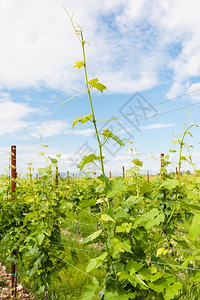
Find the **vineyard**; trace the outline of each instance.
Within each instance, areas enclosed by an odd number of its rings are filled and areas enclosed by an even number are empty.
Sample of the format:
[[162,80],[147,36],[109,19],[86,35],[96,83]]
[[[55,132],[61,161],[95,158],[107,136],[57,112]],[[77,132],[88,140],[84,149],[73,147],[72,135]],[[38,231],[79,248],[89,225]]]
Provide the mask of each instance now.
[[[125,142],[105,127],[101,132],[98,128],[98,121],[95,116],[91,93],[94,88],[101,93],[107,88],[96,78],[88,80],[85,49],[86,42],[83,37],[82,29],[65,10],[81,46],[83,60],[76,62],[74,68],[84,70],[86,90],[58,104],[62,105],[80,94],[87,93],[91,110],[89,114],[76,118],[71,127],[89,122],[93,124],[98,151],[84,156],[77,166],[81,172],[89,165],[94,164],[98,169],[98,174],[79,177],[59,176],[59,155],[51,157],[42,150],[39,154],[46,162],[46,166],[37,170],[37,177],[32,174],[33,167],[30,162],[28,176],[18,176],[16,146],[11,147],[10,173],[0,177],[0,260],[7,267],[11,280],[10,299],[18,299],[17,283],[22,284],[31,294],[30,299],[38,300],[43,299],[115,300],[172,300],[198,300],[200,292],[200,171],[196,170],[192,160],[191,151],[192,146],[186,143],[187,136],[192,136],[191,130],[198,124],[185,125],[182,136],[175,137],[174,143],[179,150],[170,150],[169,155],[161,154],[159,175],[153,176],[142,175],[143,162],[136,158],[132,146],[129,149],[132,155],[130,169],[124,170],[122,176],[114,177],[106,175],[105,166],[104,147],[109,140],[123,148]],[[171,162],[171,154],[177,157],[176,172],[168,172],[168,166]],[[182,174],[182,162],[187,162],[194,171],[191,175]],[[0,286],[5,287],[7,283],[0,276]]]
[[1,176],[0,191],[0,210],[1,260],[6,264],[11,262],[17,265],[17,274],[12,274],[35,295],[35,299],[114,299],[198,299],[200,275],[199,251],[200,221],[200,191],[199,187],[200,181],[198,176],[191,175],[167,174],[166,166],[167,162],[164,155],[161,162],[162,166],[160,176],[150,176],[149,183],[147,177],[140,175],[139,169],[142,164],[139,160],[134,160],[134,166],[126,171],[126,178],[120,177],[110,178],[101,175],[97,178],[86,177],[80,178],[61,178],[57,172],[57,160],[50,157],[48,167],[39,169],[40,178],[18,178],[14,180],[16,184],[15,193],[11,191],[12,180],[7,176]]

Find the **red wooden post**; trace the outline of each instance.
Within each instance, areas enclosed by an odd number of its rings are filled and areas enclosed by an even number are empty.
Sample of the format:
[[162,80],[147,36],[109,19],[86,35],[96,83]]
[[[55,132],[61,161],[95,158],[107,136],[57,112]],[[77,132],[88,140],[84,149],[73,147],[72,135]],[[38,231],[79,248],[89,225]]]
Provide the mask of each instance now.
[[[11,198],[11,202],[15,201],[14,200],[14,195],[16,187],[16,180],[17,176],[16,167],[16,146],[11,146],[11,194],[12,194]],[[16,266],[12,261],[11,264],[11,293],[12,297],[16,298],[17,292],[17,281],[16,270]]]
[[[165,153],[162,153],[160,154],[161,164],[161,170],[164,166],[163,160],[164,154]],[[161,176],[161,178],[165,180],[165,173],[162,173]]]
[[126,167],[122,166],[122,170],[123,178],[125,178],[125,168]]
[[109,173],[109,177],[111,180],[112,177],[111,170]]
[[147,182],[149,182],[149,171],[147,171]]

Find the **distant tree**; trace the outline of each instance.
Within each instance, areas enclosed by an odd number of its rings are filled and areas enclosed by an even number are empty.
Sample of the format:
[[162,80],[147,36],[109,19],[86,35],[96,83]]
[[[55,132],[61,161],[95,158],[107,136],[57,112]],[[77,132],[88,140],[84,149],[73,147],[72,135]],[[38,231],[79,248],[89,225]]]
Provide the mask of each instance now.
[[188,169],[185,173],[185,174],[190,175],[191,175],[191,171],[189,170]]

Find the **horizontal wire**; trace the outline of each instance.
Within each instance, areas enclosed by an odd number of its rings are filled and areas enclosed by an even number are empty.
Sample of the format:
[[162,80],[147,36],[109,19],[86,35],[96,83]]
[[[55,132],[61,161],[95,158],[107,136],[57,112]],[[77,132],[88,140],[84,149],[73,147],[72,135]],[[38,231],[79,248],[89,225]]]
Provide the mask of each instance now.
[[[194,94],[192,93],[200,92],[200,89],[198,89],[178,96],[176,97],[171,98],[157,103],[152,105],[149,106],[151,107],[155,107],[165,103],[173,101],[189,95]],[[149,108],[150,107],[145,106],[147,107],[141,107],[143,108],[134,112],[135,113],[142,111]],[[127,115],[129,115],[132,113],[126,113],[128,114],[123,114],[117,117],[118,118],[120,118]]]
[[179,110],[189,107],[196,105],[199,105],[200,103],[200,101],[198,102],[184,106],[174,109],[163,112],[160,113],[152,116],[147,117],[149,116],[143,118],[137,119],[137,122],[136,121],[134,122],[135,121],[130,121],[123,123],[122,123],[115,125],[111,126],[114,128],[122,126],[120,125],[125,125],[135,123],[137,123],[139,121],[145,120],[147,119],[154,118],[161,115],[173,112]]
[[55,244],[51,243],[50,245],[61,247],[66,248],[70,250],[84,251],[87,252],[93,252],[93,253],[97,251],[93,250],[83,249],[72,247],[71,247],[59,244]]
[[[194,93],[199,92],[200,92],[200,89],[198,89],[188,93],[180,95],[176,97],[162,101],[150,106],[151,107],[159,106],[160,105],[166,103],[170,101],[175,101],[173,100],[179,99],[183,97],[188,96]],[[153,116],[148,116],[137,120],[139,121],[144,120],[161,115],[175,111],[181,109],[200,104],[200,102],[195,102],[197,103],[194,103],[184,106],[171,110],[157,114]],[[59,139],[63,139],[63,137],[65,137],[69,134],[64,134],[60,136],[59,137],[50,139],[45,141],[47,143],[53,143]],[[75,130],[71,133],[73,134],[77,134],[80,132],[82,132],[87,129],[92,129],[91,125],[90,127],[87,127],[81,130]],[[31,144],[25,146],[27,147],[35,147],[41,145],[41,143],[35,143]],[[123,114],[117,117],[118,118],[120,118],[124,116],[131,115],[131,113],[126,113],[128,114]],[[133,113],[136,113],[142,111],[145,109],[150,108],[148,107],[143,107],[143,109],[138,110]],[[71,136],[70,139],[77,138],[79,138],[79,136]],[[125,123],[120,123],[123,125],[127,124],[127,122]],[[103,122],[99,122],[99,124],[105,123]],[[133,123],[137,123],[135,122],[130,122]]]
[[[190,253],[194,253],[195,250],[191,251],[193,250],[186,250],[172,247],[168,247],[169,250],[172,250],[181,252]],[[161,246],[165,247],[168,245],[166,244],[159,244]],[[154,242],[150,242],[153,244],[157,244],[158,245],[158,243]]]
[[61,258],[53,253],[50,253],[53,255],[64,262],[72,267],[78,271],[82,273],[88,277],[92,279],[94,277],[92,277],[83,271],[72,264],[65,260]]
[[175,267],[188,270],[200,271],[200,269],[191,267],[186,267],[179,265],[173,264],[169,264],[155,261],[149,260],[145,260],[133,257],[124,256],[127,258],[132,259],[133,259],[137,261],[139,261],[149,263],[161,265]]
[[96,229],[96,225],[86,224],[88,223],[79,222],[78,220],[66,219],[65,217],[65,220],[78,223],[78,224],[87,225],[85,226],[95,227]]

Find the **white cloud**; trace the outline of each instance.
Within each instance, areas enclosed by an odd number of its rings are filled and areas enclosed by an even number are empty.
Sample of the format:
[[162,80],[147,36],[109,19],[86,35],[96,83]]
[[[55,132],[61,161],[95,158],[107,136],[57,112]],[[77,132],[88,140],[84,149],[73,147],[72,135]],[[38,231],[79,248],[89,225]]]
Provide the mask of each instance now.
[[174,82],[171,86],[169,91],[167,93],[166,97],[169,99],[171,99],[178,96],[183,94],[185,89],[185,85],[184,87],[183,84],[179,82]]
[[9,94],[0,94],[0,136],[2,136],[6,134],[15,133],[18,131],[23,130],[28,127],[29,122],[27,121],[27,117],[33,113],[35,113],[37,110],[24,103],[18,103],[14,102],[10,99]]
[[200,101],[200,82],[196,82],[198,83],[193,84],[188,88],[187,93],[191,93],[191,92],[199,90],[199,91],[194,93],[190,95],[191,99],[195,101]]
[[63,134],[65,131],[69,126],[66,122],[61,121],[57,120],[52,120],[50,121],[45,121],[35,124],[36,125],[32,124],[29,127],[29,136],[36,138],[42,137],[41,138],[49,137],[61,134]]
[[75,134],[85,136],[89,136],[94,135],[94,131],[95,130],[91,129],[87,128],[89,129],[85,129],[74,131],[72,129],[71,134]]
[[55,135],[64,134],[65,130],[70,126],[67,123],[59,120],[42,121],[36,120],[38,121],[32,121],[32,116],[38,114],[40,115],[44,113],[46,114],[46,109],[37,108],[37,109],[30,106],[30,103],[26,103],[16,102],[12,99],[9,93],[0,93],[0,136],[4,137],[9,134],[17,139],[26,140],[32,138],[46,137],[50,137]]
[[165,77],[166,71],[172,71],[172,80],[175,84],[172,89],[177,90],[179,85],[183,89],[185,82],[192,77],[200,75],[200,49],[199,14],[200,4],[199,0],[179,0],[175,1],[169,0],[159,2],[155,0],[151,1],[143,0],[124,0],[96,1],[88,0],[84,1],[54,0],[33,1],[29,0],[24,1],[8,0],[2,4],[0,14],[0,40],[1,44],[0,73],[1,88],[39,87],[44,86],[64,91],[70,94],[76,91],[81,91],[84,87],[82,70],[72,70],[74,62],[81,59],[81,46],[74,34],[70,23],[61,5],[66,6],[70,13],[75,11],[75,18],[83,27],[85,39],[91,42],[91,46],[85,46],[88,59],[88,68],[90,77],[98,76],[108,88],[109,92],[127,93],[149,89],[156,86]]
[[146,130],[158,129],[162,128],[173,127],[176,125],[174,124],[168,124],[158,123],[154,123],[156,124],[152,124],[147,126],[142,126],[141,129]]

